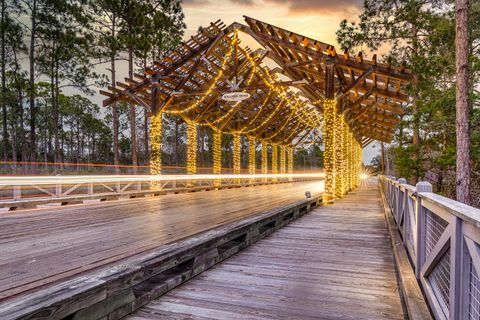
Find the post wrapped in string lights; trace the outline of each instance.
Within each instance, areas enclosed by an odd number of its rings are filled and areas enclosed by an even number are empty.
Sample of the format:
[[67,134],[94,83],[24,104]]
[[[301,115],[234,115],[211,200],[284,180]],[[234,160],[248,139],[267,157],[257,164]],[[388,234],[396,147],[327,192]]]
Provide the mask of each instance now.
[[192,121],[187,121],[187,174],[196,174],[197,170],[197,124]]
[[333,203],[335,196],[335,161],[334,157],[335,149],[335,133],[336,103],[336,99],[326,99],[323,101],[324,127],[323,135],[324,139],[324,162],[325,184],[323,196],[323,203]]
[[342,164],[342,172],[343,170],[342,179],[342,194],[345,195],[350,189],[348,183],[348,178],[350,174],[349,166],[348,149],[348,136],[350,129],[345,119],[344,115],[339,115],[342,119],[342,124],[343,128],[342,133],[342,155],[343,159]]
[[356,176],[357,180],[357,184],[359,187],[360,183],[360,175],[363,169],[362,151],[362,147],[360,143],[358,141],[357,144],[358,151],[357,168],[357,172]]
[[255,174],[256,172],[256,149],[255,138],[250,136],[249,138],[248,136],[249,147],[248,151],[249,159],[248,170],[249,168],[249,174]]
[[[150,117],[150,141],[151,145],[150,160],[150,174],[155,175],[160,175],[162,162],[161,156],[162,148],[162,113],[160,112]],[[160,190],[161,187],[159,181],[152,181],[150,187],[153,190]]]
[[240,174],[241,168],[241,136],[237,134],[234,134],[233,137],[233,173],[236,174]]
[[262,156],[261,162],[262,166],[262,174],[267,174],[268,172],[268,144],[264,141],[261,142],[262,148],[262,152],[261,156]]
[[335,147],[334,151],[335,171],[335,197],[339,198],[343,197],[344,193],[344,187],[343,182],[344,182],[343,178],[345,173],[344,170],[343,144],[344,132],[344,126],[343,124],[344,120],[341,114],[336,113],[335,120]]
[[271,145],[272,153],[272,160],[271,158],[272,164],[272,174],[277,174],[278,172],[278,146],[274,144]]
[[281,174],[285,174],[286,172],[286,146],[282,145],[280,147],[280,172]]
[[[271,147],[271,166],[272,174],[278,174],[278,147],[276,144],[272,144]],[[271,179],[275,182],[278,180],[275,178]]]
[[292,174],[293,173],[294,155],[294,147],[291,145],[287,147],[288,161],[288,174]]
[[349,190],[355,189],[354,188],[354,177],[355,173],[354,156],[354,138],[353,134],[351,130],[349,130],[348,133],[348,155],[347,153],[348,159],[348,166],[349,168],[348,173],[349,171],[348,178],[348,186]]
[[[213,174],[221,174],[221,140],[222,134],[220,130],[215,130],[214,128],[213,133]],[[215,179],[214,182],[214,186],[220,186],[221,184],[221,179]]]
[[[294,147],[291,145],[287,147],[288,163],[288,169],[287,167],[288,174],[293,174],[294,155]],[[290,176],[289,181],[293,181],[293,180]]]
[[213,174],[221,174],[221,140],[222,134],[220,130],[213,130]]

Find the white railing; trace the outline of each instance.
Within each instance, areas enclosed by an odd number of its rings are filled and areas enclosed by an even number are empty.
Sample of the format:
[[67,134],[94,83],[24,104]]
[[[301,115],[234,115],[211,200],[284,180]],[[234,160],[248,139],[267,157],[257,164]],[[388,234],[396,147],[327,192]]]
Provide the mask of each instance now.
[[380,181],[383,192],[393,214],[398,229],[401,235],[416,275],[436,319],[475,320],[480,319],[480,210],[433,193],[431,184],[427,182],[420,182],[415,186],[407,185],[405,179],[396,180],[392,177],[381,177]]
[[174,193],[213,189],[298,181],[324,178],[322,173],[295,174],[258,174],[254,175],[244,174],[230,174],[214,175],[210,174],[188,175],[103,175],[68,176],[0,176],[0,207],[9,210],[34,207],[39,204],[52,203],[59,203],[70,204],[92,199],[109,200],[121,198],[130,198],[148,195],[158,195],[170,192]]

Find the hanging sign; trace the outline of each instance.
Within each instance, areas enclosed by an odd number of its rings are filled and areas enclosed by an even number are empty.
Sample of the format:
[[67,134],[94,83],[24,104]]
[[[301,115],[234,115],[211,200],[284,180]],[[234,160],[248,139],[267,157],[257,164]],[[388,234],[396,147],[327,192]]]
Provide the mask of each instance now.
[[250,94],[249,93],[241,92],[228,92],[230,93],[225,93],[222,95],[222,99],[228,101],[242,101],[247,99],[250,98]]

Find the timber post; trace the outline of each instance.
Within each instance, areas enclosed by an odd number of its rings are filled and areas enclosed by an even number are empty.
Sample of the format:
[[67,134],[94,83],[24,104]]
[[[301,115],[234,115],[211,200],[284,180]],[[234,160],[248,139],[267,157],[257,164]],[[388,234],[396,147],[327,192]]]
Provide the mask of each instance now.
[[335,129],[336,107],[334,77],[334,67],[333,63],[327,63],[325,66],[325,99],[323,103],[324,123],[324,143],[325,147],[324,158],[325,184],[325,188],[323,198],[324,204],[333,203],[335,198]]

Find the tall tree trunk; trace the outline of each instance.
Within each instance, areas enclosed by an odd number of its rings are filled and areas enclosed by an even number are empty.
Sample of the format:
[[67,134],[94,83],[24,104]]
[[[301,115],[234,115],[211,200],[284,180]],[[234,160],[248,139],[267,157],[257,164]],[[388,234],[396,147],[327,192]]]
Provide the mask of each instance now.
[[[137,149],[136,128],[136,114],[135,105],[131,103],[130,108],[130,116],[131,138],[131,152],[133,169],[133,173],[136,174],[138,173],[138,157],[137,153],[138,147]],[[133,79],[133,49],[130,45],[128,52],[129,77]]]
[[385,153],[384,144],[385,143],[381,142],[381,160],[380,167],[381,173],[385,175],[386,174],[385,171]]
[[[120,173],[119,166],[119,114],[118,107],[116,102],[112,105],[113,125],[113,149],[114,161],[115,173],[118,174]],[[112,87],[116,88],[116,52],[115,48],[112,48],[111,55],[111,83]],[[116,35],[116,15],[114,14],[112,15],[111,34],[112,38],[114,39]]]
[[[143,164],[148,165],[150,164],[149,145],[149,128],[148,117],[148,113],[146,109],[144,109],[144,142],[145,144],[144,149],[145,153],[144,155],[145,159]],[[144,59],[143,63],[145,70],[147,67],[147,54],[148,53],[144,52]]]
[[[55,76],[56,72],[55,69],[56,61],[52,57],[51,66],[51,71],[50,69],[51,75],[50,81],[51,89],[50,87],[51,95],[52,112],[53,122],[53,128],[54,150],[54,159],[55,167],[60,161],[59,153],[60,149],[59,136],[58,128],[59,120],[59,114],[58,106],[56,102],[56,81]],[[52,55],[55,56],[55,42],[53,42]]]
[[[414,158],[416,162],[415,174],[413,183],[418,183],[420,176],[419,168],[420,168],[419,160],[420,162],[420,147],[419,118],[417,102],[417,98],[414,94],[412,104],[413,128],[413,136],[414,154]],[[413,43],[412,42],[413,55],[414,59],[418,54],[418,45],[417,40],[418,34],[418,30],[415,25],[412,31],[412,35]],[[415,89],[418,83],[418,78],[416,74],[414,74],[412,84]]]
[[17,108],[17,121],[18,131],[17,138],[19,149],[20,147],[22,161],[26,161],[27,156],[26,152],[25,133],[24,126],[23,99],[23,89],[21,80],[19,77],[20,64],[19,63],[17,53],[17,49],[14,47],[12,51],[13,55],[15,68],[14,75],[17,92],[18,103]]
[[179,121],[178,119],[174,119],[175,123],[175,127],[174,144],[174,156],[175,162],[174,160],[175,166],[177,166],[179,165],[179,153],[178,155],[179,149]]
[[470,204],[470,147],[469,124],[469,114],[468,97],[469,93],[468,78],[468,51],[469,40],[468,29],[468,0],[455,0],[456,18],[456,35],[455,39],[456,51],[456,76],[457,80],[456,85],[456,145],[457,149],[456,160],[456,196],[457,200],[466,204]]
[[63,117],[60,112],[60,103],[59,99],[60,95],[59,82],[59,63],[57,59],[55,66],[55,105],[57,112],[57,139],[56,144],[57,160],[60,164],[60,169],[63,169],[63,147],[64,143],[63,130]]
[[36,30],[37,24],[36,20],[37,0],[32,0],[31,23],[30,47],[29,50],[29,96],[30,118],[30,160],[35,162],[36,156],[36,140],[35,125],[36,121],[35,96],[35,89],[34,84],[35,78],[34,70],[35,72],[35,46]]
[[6,161],[8,160],[8,136],[7,117],[6,94],[6,46],[5,42],[6,24],[6,7],[5,0],[2,0],[1,5],[1,45],[1,82],[1,98],[2,116],[3,138],[3,160]]

